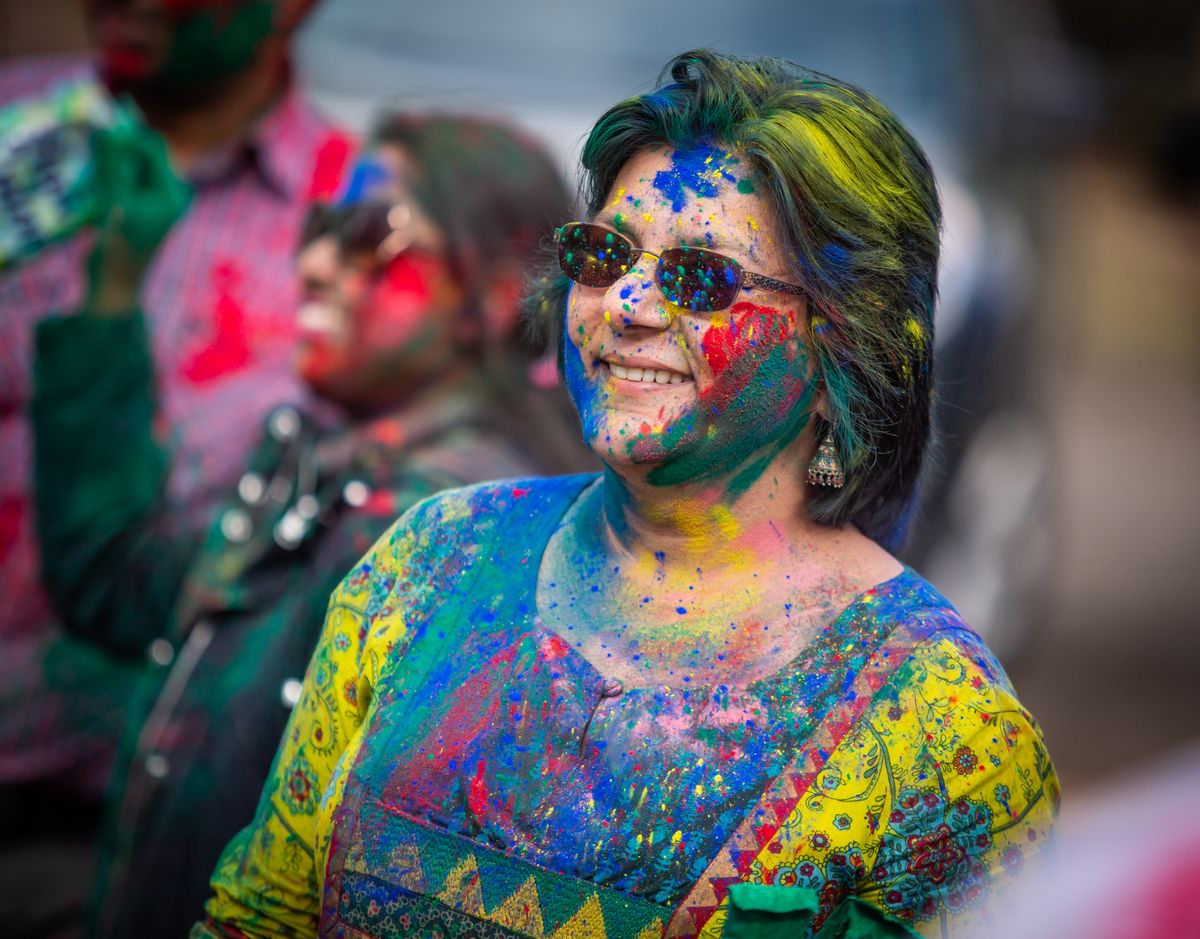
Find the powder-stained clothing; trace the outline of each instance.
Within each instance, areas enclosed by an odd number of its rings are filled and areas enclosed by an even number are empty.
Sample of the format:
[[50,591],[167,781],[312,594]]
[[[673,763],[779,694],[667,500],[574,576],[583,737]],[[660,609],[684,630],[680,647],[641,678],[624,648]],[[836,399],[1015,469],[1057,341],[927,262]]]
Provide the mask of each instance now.
[[322,429],[298,410],[284,405],[269,414],[260,443],[207,533],[193,529],[162,496],[169,456],[153,434],[154,374],[142,317],[111,321],[82,315],[45,320],[38,328],[34,414],[40,519],[47,580],[61,609],[91,641],[119,653],[152,653],[126,716],[128,725],[105,831],[96,924],[99,936],[185,935],[208,894],[207,879],[226,842],[250,819],[324,617],[330,594],[343,574],[405,508],[444,488],[492,476],[538,469],[517,442],[502,436],[488,404],[495,390],[465,381],[456,392],[429,397],[405,412],[340,429]]
[[[142,293],[157,364],[162,424],[174,451],[168,490],[176,512],[201,525],[210,518],[220,494],[232,484],[256,441],[264,416],[278,404],[305,399],[289,365],[297,297],[293,256],[308,196],[325,192],[338,178],[351,145],[307,104],[299,90],[291,87],[236,145],[201,160],[188,177],[194,188],[193,203],[157,252]],[[128,682],[88,650],[63,644],[47,596],[39,585],[39,556],[32,503],[30,405],[34,329],[44,317],[77,309],[84,293],[85,261],[93,239],[85,234],[46,249],[0,279],[0,477],[0,676],[0,783],[58,777],[81,789],[99,790],[121,726],[121,697]],[[0,105],[47,93],[63,81],[97,81],[92,63],[77,57],[14,60],[0,69]]]
[[770,934],[802,936],[855,917],[864,935],[898,935],[910,923],[928,935],[957,934],[1006,874],[1033,859],[1052,835],[1059,787],[1039,730],[982,642],[929,584],[909,569],[859,596],[788,667],[745,686],[625,686],[596,667],[538,617],[536,575],[547,541],[593,476],[492,484],[441,494],[407,514],[348,575],[332,598],[326,624],[254,820],[228,847],[213,877],[215,895],[193,936],[487,936],[624,937],[754,935],[754,917],[791,916],[791,928]]

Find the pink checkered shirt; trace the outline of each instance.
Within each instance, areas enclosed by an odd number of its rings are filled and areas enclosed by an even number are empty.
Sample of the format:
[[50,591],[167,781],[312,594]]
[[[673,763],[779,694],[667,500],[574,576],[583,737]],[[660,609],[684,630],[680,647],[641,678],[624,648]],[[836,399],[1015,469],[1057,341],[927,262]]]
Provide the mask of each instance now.
[[[259,122],[241,145],[214,156],[192,175],[196,196],[187,214],[172,230],[152,267],[143,292],[143,305],[152,334],[158,372],[162,418],[174,450],[170,494],[181,512],[202,514],[235,479],[269,409],[285,401],[304,401],[305,394],[289,368],[297,290],[292,262],[307,198],[327,193],[349,150],[349,140],[316,114],[294,87]],[[30,401],[34,326],[44,316],[72,312],[83,298],[85,257],[91,240],[85,235],[46,250],[16,270],[0,276],[0,708],[13,683],[30,677],[6,674],[5,662],[27,666],[54,627],[48,600],[38,584],[39,565],[31,497],[31,429],[25,413]],[[48,91],[59,81],[88,78],[93,67],[87,60],[54,58],[10,62],[0,69],[0,105]],[[0,728],[0,779],[41,774],[41,768],[8,768]]]

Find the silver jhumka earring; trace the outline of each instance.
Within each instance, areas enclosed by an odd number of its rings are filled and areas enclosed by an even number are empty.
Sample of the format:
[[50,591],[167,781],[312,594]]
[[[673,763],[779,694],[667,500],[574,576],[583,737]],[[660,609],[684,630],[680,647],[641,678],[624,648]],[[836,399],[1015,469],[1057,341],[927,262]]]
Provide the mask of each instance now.
[[845,484],[845,473],[833,442],[832,435],[827,435],[819,446],[811,462],[807,472],[807,482],[812,485],[834,488],[842,488]]

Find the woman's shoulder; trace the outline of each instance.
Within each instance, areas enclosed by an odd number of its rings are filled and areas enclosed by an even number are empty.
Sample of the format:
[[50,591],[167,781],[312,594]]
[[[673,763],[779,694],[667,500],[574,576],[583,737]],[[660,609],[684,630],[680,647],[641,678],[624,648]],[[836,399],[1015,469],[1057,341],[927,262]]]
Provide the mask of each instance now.
[[556,512],[561,515],[582,490],[597,479],[596,473],[565,476],[512,478],[488,481],[445,490],[420,502],[399,519],[395,527],[403,527],[405,523],[427,525],[431,523],[478,532],[506,523],[522,524]]
[[1016,698],[1012,683],[998,660],[983,640],[938,589],[915,570],[907,567],[899,575],[864,595],[874,613],[885,620],[891,644],[904,652],[905,660],[897,669],[888,687],[894,693],[919,685],[934,687],[953,681],[952,676],[970,673],[972,690],[981,691],[986,688]]
[[424,599],[460,594],[464,575],[479,564],[523,565],[535,570],[546,540],[576,496],[597,477],[590,475],[498,480],[445,490],[416,503],[389,527],[343,580],[332,602],[354,607],[370,617],[392,606],[391,599],[401,595],[410,607]]
[[824,916],[838,897],[852,892],[891,916],[920,924],[948,916],[953,923],[983,908],[1004,873],[1018,869],[1051,839],[1059,800],[1058,782],[1039,725],[1021,703],[997,659],[939,592],[909,569],[860,598],[860,611],[885,617],[884,640],[854,686],[868,699],[852,721],[834,721],[816,743],[821,761],[798,809],[788,817],[775,844],[779,849],[757,874],[764,883],[809,883],[821,892]]
[[595,473],[571,476],[515,478],[489,481],[443,490],[416,503],[396,520],[380,538],[364,563],[373,557],[404,555],[436,547],[442,554],[449,550],[468,551],[501,537],[512,535],[521,540],[529,538],[538,527],[554,526],[578,494],[597,478]]

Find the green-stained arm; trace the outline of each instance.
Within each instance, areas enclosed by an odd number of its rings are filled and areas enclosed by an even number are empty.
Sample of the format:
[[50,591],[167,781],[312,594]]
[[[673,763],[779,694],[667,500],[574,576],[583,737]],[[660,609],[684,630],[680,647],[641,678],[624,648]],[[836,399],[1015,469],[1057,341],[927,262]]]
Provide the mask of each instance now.
[[43,579],[68,630],[122,653],[140,653],[151,640],[166,633],[181,584],[199,543],[199,531],[181,529],[163,497],[170,457],[152,435],[156,403],[153,368],[144,321],[138,314],[104,319],[83,314],[45,320],[37,328],[32,413],[35,436],[35,484]]
[[88,288],[83,310],[76,315],[46,320],[37,326],[32,415],[35,434],[35,491],[43,577],[62,619],[71,631],[119,652],[136,653],[167,630],[182,580],[196,549],[198,532],[179,529],[163,498],[169,457],[152,436],[156,402],[153,365],[144,321],[137,309],[141,282],[157,247],[190,202],[190,190],[172,171],[164,140],[141,122],[132,119],[94,134],[91,153],[99,232],[87,266]]

